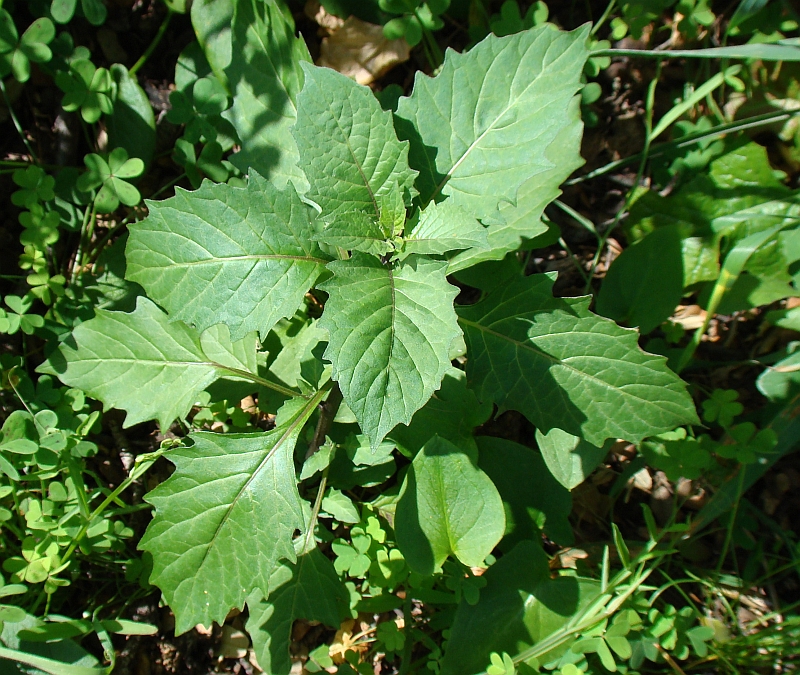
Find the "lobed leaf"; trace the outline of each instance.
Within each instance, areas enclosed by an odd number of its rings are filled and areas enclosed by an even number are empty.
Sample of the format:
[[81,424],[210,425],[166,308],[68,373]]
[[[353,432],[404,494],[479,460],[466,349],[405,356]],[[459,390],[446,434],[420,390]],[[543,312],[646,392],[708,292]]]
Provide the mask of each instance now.
[[418,215],[413,228],[405,242],[403,251],[407,253],[430,254],[441,254],[454,250],[473,248],[488,249],[487,230],[480,222],[461,208],[449,201],[440,204],[432,203]]
[[135,310],[131,313],[97,310],[96,317],[77,326],[70,337],[39,367],[38,372],[56,375],[64,384],[81,389],[90,396],[103,402],[105,409],[115,407],[127,411],[124,427],[155,418],[165,431],[175,419],[185,417],[201,391],[226,373],[226,367],[254,372],[256,368],[255,333],[248,334],[241,340],[232,344],[226,326],[217,326],[200,335],[193,329],[180,322],[170,322],[166,314],[145,297],[138,297]]
[[445,373],[450,368],[449,349],[460,333],[452,303],[458,291],[446,281],[446,263],[414,256],[401,263],[383,264],[372,256],[357,252],[350,259],[331,262],[328,267],[335,275],[319,287],[330,295],[318,326],[330,332],[329,344],[324,357],[333,363],[333,379],[338,382],[345,400],[374,448],[399,423],[408,424],[414,413],[424,405],[439,386]]
[[321,395],[298,404],[296,399],[284,406],[289,412],[277,427],[268,432],[253,434],[221,434],[198,432],[190,435],[193,446],[172,451],[167,456],[175,465],[175,473],[144,498],[155,507],[155,515],[138,547],[153,554],[152,583],[158,585],[175,614],[177,635],[199,624],[210,626],[214,622],[222,624],[232,608],[242,608],[246,599],[256,590],[263,598],[269,594],[271,577],[280,559],[295,560],[293,537],[296,530],[304,527],[302,504],[297,488],[293,456],[294,447],[303,424],[319,402]]
[[311,187],[306,196],[321,206],[323,218],[330,220],[339,213],[357,210],[380,219],[382,200],[399,188],[406,202],[410,202],[416,173],[408,167],[408,143],[397,139],[390,113],[382,110],[378,101],[369,89],[330,69],[303,64],[305,83],[298,97],[297,121],[292,131],[300,152],[301,162]]
[[636,331],[625,329],[588,311],[589,299],[583,298],[565,300],[551,296],[553,279],[545,274],[516,279],[491,292],[479,303],[458,310],[469,352],[467,367],[468,380],[480,398],[492,400],[502,408],[516,408],[544,433],[557,427],[600,447],[606,438],[622,438],[633,442],[687,423],[699,423],[693,403],[682,380],[666,367],[666,358],[645,353],[638,347]]
[[150,296],[168,311],[172,320],[181,320],[202,330],[218,323],[228,324],[233,340],[257,329],[264,336],[280,318],[292,316],[301,303],[304,295],[321,274],[327,261],[317,245],[310,240],[314,232],[312,210],[302,203],[291,185],[281,192],[254,171],[244,188],[206,182],[194,193],[178,189],[174,197],[160,202],[149,202],[150,214],[145,220],[131,224],[127,250],[127,278],[142,285]]
[[412,96],[400,99],[395,119],[400,137],[411,141],[409,161],[420,173],[417,184],[423,206],[446,197],[485,222],[501,222],[497,207],[503,202],[516,203],[520,187],[528,180],[561,164],[572,167],[576,158],[570,153],[559,159],[559,143],[573,134],[580,138],[579,109],[573,100],[581,85],[581,73],[589,53],[586,43],[590,27],[585,26],[571,32],[562,32],[549,25],[503,38],[490,36],[466,53],[448,52],[439,75],[432,79],[418,72]]

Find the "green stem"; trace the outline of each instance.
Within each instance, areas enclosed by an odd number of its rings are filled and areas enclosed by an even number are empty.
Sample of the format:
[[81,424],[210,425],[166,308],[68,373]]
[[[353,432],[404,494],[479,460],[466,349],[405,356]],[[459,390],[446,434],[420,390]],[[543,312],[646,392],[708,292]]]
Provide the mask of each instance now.
[[743,489],[744,475],[744,471],[740,469],[739,474],[737,488],[737,497],[732,508],[730,518],[727,529],[722,551],[718,559],[716,570],[717,577],[719,575],[729,550],[734,526]]
[[153,53],[163,37],[167,29],[174,12],[171,8],[168,8],[167,13],[154,38],[143,54],[129,71],[130,76],[134,76],[136,73],[144,64]]
[[214,362],[209,363],[214,367],[226,371],[246,379],[282,394],[291,397],[299,397],[309,400],[313,397],[292,389],[267,380],[247,371],[228,366]]
[[88,207],[84,214],[84,219],[81,226],[79,243],[68,275],[72,284],[77,278],[77,274],[81,265],[81,261],[84,256],[84,249],[87,240],[86,236],[86,232],[89,227],[89,223],[95,220],[95,203],[93,199],[90,209]]
[[163,454],[164,450],[159,450],[153,453],[149,453],[136,457],[134,468],[127,478],[97,506],[78,532],[61,558],[58,568],[63,568],[85,535],[94,520],[100,516],[110,504],[116,500],[120,494],[143,475],[155,462]]
[[[713,140],[727,134],[789,120],[800,112],[796,111],[777,111],[779,112],[768,113],[721,125],[707,132],[695,132],[676,140],[658,144],[650,149],[650,159],[655,158],[663,155],[675,149],[681,149],[705,140]],[[617,169],[640,160],[643,153],[639,153],[611,162],[588,173],[568,180],[564,185],[574,185],[612,172]]]
[[608,18],[614,8],[616,4],[616,0],[611,0],[603,13],[591,30],[590,35],[595,36],[599,30]]
[[424,44],[426,56],[433,71],[436,71],[441,65],[443,61],[443,55],[439,46],[430,30],[426,28],[415,8],[414,15],[419,23],[422,30]]
[[[343,397],[338,383],[333,383],[332,387],[325,402],[321,406],[320,416],[311,442],[305,457],[306,460],[318,451],[322,445],[340,407]],[[308,552],[321,506],[321,503],[327,483],[328,467],[326,467],[323,473],[313,508],[306,535],[306,539],[304,543],[303,552]]]
[[9,114],[16,129],[34,163],[38,163],[38,159],[31,146],[13,109],[13,107],[7,93],[4,81],[0,77],[0,91],[1,91],[9,112]]

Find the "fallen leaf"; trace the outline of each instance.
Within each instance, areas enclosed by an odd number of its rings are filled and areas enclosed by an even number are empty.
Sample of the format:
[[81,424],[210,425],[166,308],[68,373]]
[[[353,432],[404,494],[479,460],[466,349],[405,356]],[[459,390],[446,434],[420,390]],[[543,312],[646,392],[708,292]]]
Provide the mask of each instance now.
[[319,65],[331,68],[353,79],[360,84],[368,85],[383,75],[396,65],[409,59],[410,49],[404,39],[389,40],[385,37],[381,26],[365,22],[351,15],[330,37],[322,39]]

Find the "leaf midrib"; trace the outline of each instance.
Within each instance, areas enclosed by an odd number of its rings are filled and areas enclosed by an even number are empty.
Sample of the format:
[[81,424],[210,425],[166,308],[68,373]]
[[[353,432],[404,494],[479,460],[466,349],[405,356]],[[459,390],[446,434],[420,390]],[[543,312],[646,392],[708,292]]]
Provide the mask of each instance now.
[[198,565],[198,569],[202,568],[223,527],[227,522],[234,508],[238,501],[256,478],[296,429],[305,422],[308,413],[319,404],[325,392],[321,389],[296,415],[295,419],[289,424],[284,434],[281,435],[239,490],[226,509],[204,551],[202,559]]
[[326,265],[329,261],[311,256],[288,255],[276,254],[265,254],[263,255],[253,254],[249,255],[222,257],[214,256],[200,260],[183,262],[171,261],[170,267],[191,267],[241,261],[278,260],[291,260],[301,262],[310,262],[322,265]]

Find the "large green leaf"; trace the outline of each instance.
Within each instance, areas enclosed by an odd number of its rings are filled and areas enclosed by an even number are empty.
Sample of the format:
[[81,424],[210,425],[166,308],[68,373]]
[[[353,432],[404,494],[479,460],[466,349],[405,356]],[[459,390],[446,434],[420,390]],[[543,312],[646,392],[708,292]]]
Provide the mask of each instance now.
[[564,117],[571,122],[564,125],[558,135],[545,150],[545,156],[550,166],[527,180],[520,186],[515,205],[504,201],[499,205],[501,223],[491,223],[487,229],[488,248],[472,248],[459,253],[450,259],[449,273],[455,272],[485,261],[500,260],[509,252],[517,250],[523,244],[548,232],[549,227],[541,221],[544,208],[561,194],[559,187],[569,175],[584,163],[580,153],[583,128],[579,111],[579,101],[576,97]]
[[[440,73],[432,79],[418,72],[412,96],[400,100],[396,116],[399,136],[411,140],[410,163],[420,172],[417,185],[423,205],[446,196],[481,220],[499,222],[498,206],[503,202],[516,203],[519,189],[527,180],[564,162],[564,167],[572,170],[576,158],[569,152],[561,159],[561,143],[573,134],[580,136],[579,110],[573,98],[581,86],[580,77],[589,52],[586,45],[589,27],[585,26],[568,33],[546,25],[502,39],[491,35],[464,55],[449,50]],[[564,179],[551,172],[555,188]]]
[[374,447],[399,423],[408,424],[416,411],[424,405],[439,386],[445,373],[450,367],[449,352],[452,342],[461,335],[452,303],[458,290],[447,282],[445,274],[446,263],[412,255],[401,263],[385,265],[372,256],[356,252],[351,259],[331,262],[328,267],[335,275],[319,287],[330,294],[319,326],[329,332],[330,340],[324,357],[333,363],[333,377],[339,384],[345,400]]
[[504,509],[500,495],[489,477],[474,464],[470,456],[447,440],[434,436],[415,457],[405,479],[396,511],[394,524],[398,545],[410,567],[418,573],[429,575],[442,565],[449,555],[453,555],[467,566],[480,566],[503,536],[505,525]]
[[349,598],[346,589],[339,579],[331,561],[316,548],[299,557],[294,565],[282,564],[272,576],[267,600],[256,594],[247,601],[249,616],[246,628],[252,640],[256,658],[261,669],[271,675],[289,675],[292,664],[289,653],[293,623],[298,619],[321,622],[332,628],[338,628],[341,619],[340,605],[347,606]]
[[127,278],[142,285],[150,296],[168,311],[172,320],[181,320],[202,330],[218,323],[228,324],[233,340],[257,329],[264,336],[280,318],[293,315],[306,293],[324,269],[325,257],[311,238],[313,231],[313,209],[302,203],[291,184],[282,192],[254,172],[244,188],[206,182],[194,193],[178,189],[174,197],[160,202],[149,202],[150,215],[142,221],[130,225],[130,236],[127,247]]
[[[526,648],[539,642],[561,628],[599,592],[599,584],[591,580],[566,577],[551,579],[546,556],[539,545],[529,541],[522,541],[488,570],[484,576],[488,584],[481,590],[479,602],[473,606],[463,600],[456,611],[441,670],[442,675],[472,675],[485,672],[492,651],[515,656]],[[556,656],[551,652],[548,657]]]
[[303,64],[305,82],[298,98],[297,121],[292,131],[300,152],[302,166],[311,186],[307,196],[321,207],[325,219],[342,212],[358,210],[377,218],[381,216],[381,201],[399,188],[406,203],[410,201],[416,172],[408,168],[408,144],[397,139],[390,112],[383,110],[371,90],[330,69]]
[[232,27],[232,52],[230,62],[225,70],[233,97],[233,107],[224,115],[234,126],[242,144],[241,151],[231,157],[232,163],[244,172],[253,167],[277,186],[282,188],[289,180],[302,192],[308,187],[303,172],[298,166],[299,154],[290,130],[296,119],[296,99],[303,85],[303,74],[300,63],[312,61],[304,40],[294,34],[294,23],[282,7],[282,3],[275,0],[235,0]]
[[180,634],[198,624],[223,623],[231,608],[242,608],[246,599],[256,590],[264,597],[269,593],[270,579],[280,559],[296,560],[292,537],[304,524],[301,500],[296,485],[293,450],[302,426],[321,399],[319,395],[307,401],[294,400],[284,405],[285,419],[271,431],[255,434],[219,434],[200,432],[190,435],[193,446],[172,451],[167,456],[177,467],[171,477],[146,496],[146,500],[155,507],[155,515],[139,546],[153,555],[152,583],[160,587],[175,615],[176,633]]
[[506,530],[499,549],[508,551],[521,540],[538,540],[543,530],[553,540],[562,546],[573,545],[574,537],[568,518],[572,505],[570,492],[559,484],[549,471],[541,455],[532,449],[508,440],[487,436],[478,436],[476,440],[479,451],[478,465],[489,477],[498,490],[504,504],[506,516]]
[[698,423],[693,403],[682,380],[666,367],[666,358],[645,353],[637,345],[637,331],[623,328],[588,311],[589,298],[567,300],[551,296],[553,280],[548,274],[514,279],[492,291],[480,303],[458,309],[468,348],[467,375],[479,398],[492,400],[502,408],[519,409],[543,433],[558,427],[599,447],[608,437],[621,438],[634,442],[686,423]]
[[96,317],[77,326],[72,333],[38,370],[59,377],[64,384],[81,389],[94,398],[102,401],[106,409],[114,407],[128,411],[124,427],[155,418],[165,431],[176,418],[184,418],[196,400],[197,394],[219,378],[231,374],[230,368],[254,372],[256,368],[255,332],[232,344],[226,326],[214,326],[202,334],[180,322],[170,322],[166,314],[145,297],[138,297],[135,311],[131,313],[98,310]]
[[670,317],[682,298],[684,277],[682,239],[679,226],[671,225],[655,230],[638,243],[628,248],[613,262],[604,279],[597,300],[596,309],[599,314],[639,328],[644,335]]

